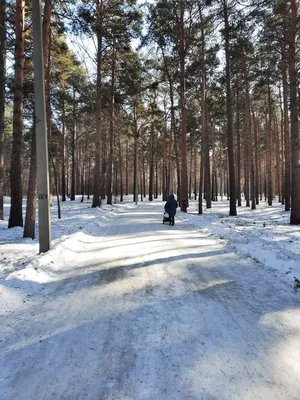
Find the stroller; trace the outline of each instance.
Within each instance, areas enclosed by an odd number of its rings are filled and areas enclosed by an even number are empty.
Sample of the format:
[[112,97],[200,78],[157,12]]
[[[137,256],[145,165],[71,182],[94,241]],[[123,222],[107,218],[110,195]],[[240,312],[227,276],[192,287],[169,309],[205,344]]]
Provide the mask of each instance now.
[[170,222],[170,218],[168,213],[165,211],[163,215],[163,224],[166,222],[170,223],[168,222]]

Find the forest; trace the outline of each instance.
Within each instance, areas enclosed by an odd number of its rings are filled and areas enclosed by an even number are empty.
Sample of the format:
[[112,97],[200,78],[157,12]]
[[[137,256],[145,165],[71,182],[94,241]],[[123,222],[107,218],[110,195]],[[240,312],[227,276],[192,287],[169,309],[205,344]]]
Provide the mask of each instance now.
[[7,400],[300,400],[300,352],[300,0],[0,0],[0,398]]
[[[264,199],[271,207],[276,195],[290,214],[290,224],[300,224],[300,139],[299,122],[300,100],[300,68],[299,5],[297,0],[160,0],[156,1],[86,0],[44,0],[42,4],[42,21],[47,135],[48,139],[50,192],[59,201],[74,201],[76,195],[92,200],[92,208],[122,200],[125,195],[132,194],[134,202],[157,199],[161,195],[165,201],[170,193],[176,193],[182,212],[187,212],[190,199],[198,200],[198,213],[202,214],[222,196],[230,200],[229,215],[236,216],[243,199],[252,210]],[[8,195],[11,201],[8,228],[24,226],[24,237],[34,238],[37,195],[37,159],[36,148],[33,73],[32,3],[27,0],[0,1],[0,219],[4,218],[3,197]],[[25,221],[23,220],[22,203],[24,196],[27,200]]]

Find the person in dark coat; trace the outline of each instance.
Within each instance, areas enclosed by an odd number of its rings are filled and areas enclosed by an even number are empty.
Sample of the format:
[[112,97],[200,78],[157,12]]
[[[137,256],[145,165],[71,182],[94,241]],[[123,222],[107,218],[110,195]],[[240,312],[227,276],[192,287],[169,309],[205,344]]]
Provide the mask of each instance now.
[[176,209],[178,205],[177,206],[177,202],[175,199],[173,194],[172,193],[169,197],[169,198],[165,205],[165,211],[169,214],[170,220],[170,225],[174,225],[175,221],[174,218],[176,213]]

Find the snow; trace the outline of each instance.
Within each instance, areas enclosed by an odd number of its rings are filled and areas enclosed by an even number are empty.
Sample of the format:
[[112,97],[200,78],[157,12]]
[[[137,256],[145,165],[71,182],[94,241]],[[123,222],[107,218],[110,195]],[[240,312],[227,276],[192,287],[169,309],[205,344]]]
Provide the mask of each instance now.
[[[228,400],[268,399],[293,400],[300,399],[300,292],[292,288],[293,275],[299,276],[299,228],[288,226],[288,216],[277,203],[272,209],[263,204],[254,212],[241,208],[238,217],[228,217],[228,203],[220,202],[201,216],[195,215],[196,202],[192,202],[188,214],[178,213],[174,227],[162,224],[163,204],[159,201],[151,203],[145,201],[136,206],[126,198],[125,204],[106,205],[99,209],[90,209],[91,202],[82,203],[78,200],[62,204],[62,220],[57,220],[55,203],[51,211],[53,222],[53,249],[39,256],[37,240],[21,239],[22,231],[18,228],[6,230],[7,221],[0,223],[0,305],[0,399],[56,399],[179,400],[183,399]],[[8,204],[6,199],[6,219],[8,214]]]
[[195,201],[191,201],[190,209],[188,214],[183,215],[183,219],[198,228],[210,231],[216,236],[224,240],[228,248],[250,257],[255,261],[268,268],[274,271],[274,277],[279,276],[284,279],[293,284],[294,277],[300,277],[300,230],[299,226],[291,226],[289,223],[290,213],[284,211],[284,206],[275,201],[273,206],[269,207],[266,202],[262,202],[258,205],[256,211],[246,207],[243,201],[243,206],[238,208],[238,217],[228,217],[229,204],[228,201],[221,201],[214,203],[212,209],[207,209],[201,217],[197,215],[198,206]]

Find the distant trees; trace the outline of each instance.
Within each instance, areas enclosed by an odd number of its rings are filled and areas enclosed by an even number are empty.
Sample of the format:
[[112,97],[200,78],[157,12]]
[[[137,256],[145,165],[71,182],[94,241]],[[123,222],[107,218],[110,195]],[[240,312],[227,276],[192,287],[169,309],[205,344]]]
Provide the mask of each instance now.
[[[116,1],[107,3],[102,0],[57,2],[45,0],[43,18],[43,40],[45,72],[47,126],[49,142],[51,191],[64,201],[93,195],[92,206],[97,208],[104,199],[112,205],[118,195],[122,202],[125,194],[133,193],[136,203],[140,194],[143,201],[147,195],[150,201],[161,195],[165,200],[170,192],[177,193],[182,211],[187,211],[189,199],[198,198],[200,215],[204,212],[203,199],[209,209],[220,196],[230,199],[229,215],[235,215],[242,202],[253,209],[265,197],[271,207],[275,194],[291,213],[291,224],[300,224],[299,67],[299,5],[297,0],[268,2],[252,0],[244,7],[233,0],[212,1],[196,0],[161,0],[142,7],[134,1]],[[8,227],[23,226],[22,195],[27,192],[27,205],[24,236],[34,237],[36,192],[35,130],[33,116],[31,4],[25,0],[15,0],[11,3],[1,0],[0,5],[0,219],[3,219],[3,195],[12,195]],[[14,68],[6,69],[6,58]],[[142,52],[136,50],[138,42]]]

